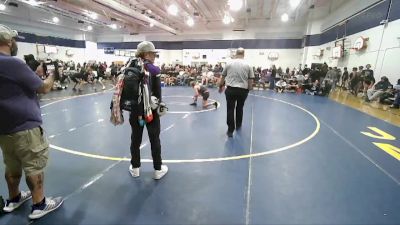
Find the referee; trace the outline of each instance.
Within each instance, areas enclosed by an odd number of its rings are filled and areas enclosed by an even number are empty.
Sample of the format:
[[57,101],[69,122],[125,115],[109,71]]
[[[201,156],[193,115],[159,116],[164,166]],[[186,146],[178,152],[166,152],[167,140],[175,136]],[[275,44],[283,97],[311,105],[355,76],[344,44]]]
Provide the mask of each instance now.
[[[242,124],[243,114],[243,107],[246,99],[248,95],[249,90],[252,90],[253,84],[254,74],[253,70],[244,60],[245,50],[242,48],[238,48],[235,57],[232,62],[228,64],[225,68],[222,73],[222,79],[221,79],[219,92],[221,93],[225,84],[227,87],[225,91],[227,106],[227,123],[228,127],[227,136],[229,137],[233,137],[233,133],[235,129],[237,130],[241,128]],[[235,116],[235,109],[236,111],[236,119]]]

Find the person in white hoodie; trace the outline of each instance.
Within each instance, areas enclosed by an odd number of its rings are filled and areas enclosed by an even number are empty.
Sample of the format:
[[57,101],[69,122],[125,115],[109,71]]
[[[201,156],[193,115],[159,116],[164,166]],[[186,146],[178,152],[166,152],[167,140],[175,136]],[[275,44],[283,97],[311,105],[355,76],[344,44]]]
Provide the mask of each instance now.
[[287,85],[286,81],[283,79],[280,80],[276,82],[278,83],[275,84],[276,88],[276,91],[280,93],[284,92],[285,89]]

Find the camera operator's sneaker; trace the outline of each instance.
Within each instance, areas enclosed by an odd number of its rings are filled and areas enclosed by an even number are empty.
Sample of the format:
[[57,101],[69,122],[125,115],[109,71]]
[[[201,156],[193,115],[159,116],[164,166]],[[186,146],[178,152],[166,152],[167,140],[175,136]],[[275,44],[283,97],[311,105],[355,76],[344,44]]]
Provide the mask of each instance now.
[[168,167],[165,165],[161,165],[161,170],[155,170],[154,175],[153,179],[154,178],[156,180],[158,180],[162,178],[168,171]]
[[132,177],[139,177],[140,175],[140,168],[133,168],[132,165],[131,166],[130,164],[129,171]]
[[22,191],[21,191],[19,199],[15,201],[13,200],[7,200],[5,205],[3,209],[4,212],[11,212],[13,211],[22,205],[23,203],[32,198],[31,192],[29,191],[26,192]]
[[33,205],[32,208],[31,214],[29,216],[30,219],[38,219],[55,210],[61,206],[63,202],[63,198],[61,197],[51,198],[53,197],[47,197],[49,198],[45,198],[45,202],[39,206],[37,206]]
[[189,105],[193,106],[197,106],[197,104],[198,103],[194,102]]

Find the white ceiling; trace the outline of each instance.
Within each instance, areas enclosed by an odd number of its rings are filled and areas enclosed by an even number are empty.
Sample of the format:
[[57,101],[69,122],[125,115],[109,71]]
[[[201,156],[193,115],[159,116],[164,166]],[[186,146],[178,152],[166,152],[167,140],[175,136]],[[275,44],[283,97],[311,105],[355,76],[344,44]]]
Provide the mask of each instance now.
[[[199,34],[213,34],[237,29],[244,30],[260,30],[267,31],[282,30],[282,23],[279,19],[283,13],[288,13],[290,18],[286,28],[287,33],[291,27],[300,27],[303,31],[309,18],[310,7],[320,12],[314,15],[312,19],[328,15],[342,5],[346,0],[302,0],[299,6],[293,9],[290,5],[288,0],[243,0],[244,6],[237,12],[230,11],[227,5],[227,0],[46,0],[40,0],[38,6],[32,6],[26,3],[33,0],[6,0],[7,4],[12,3],[18,3],[18,8],[9,6],[6,11],[1,12],[0,22],[4,21],[20,27],[55,30],[66,30],[78,33],[87,32],[88,34],[99,35],[116,34],[115,30],[111,29],[108,25],[115,23],[119,26],[118,34],[144,34],[148,35],[167,34],[174,34],[181,35],[198,33]],[[176,4],[179,8],[177,16],[168,15],[167,8],[170,4]],[[235,21],[227,26],[221,22],[228,11]],[[192,17],[196,24],[190,28],[185,22],[188,17]],[[59,24],[54,24],[51,19],[54,15],[60,18]],[[91,11],[99,16],[94,20],[88,16]],[[95,30],[89,32],[86,27],[91,24]],[[150,23],[154,23],[154,27],[149,27]],[[0,3],[6,1],[0,0]]]

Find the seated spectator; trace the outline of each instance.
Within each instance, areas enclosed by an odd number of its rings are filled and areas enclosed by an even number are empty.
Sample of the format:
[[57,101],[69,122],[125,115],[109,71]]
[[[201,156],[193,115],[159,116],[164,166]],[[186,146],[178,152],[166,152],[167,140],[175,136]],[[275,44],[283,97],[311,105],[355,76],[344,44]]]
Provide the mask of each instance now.
[[190,77],[189,69],[187,68],[185,68],[183,75],[182,85],[189,85]]
[[286,81],[283,79],[281,79],[277,81],[275,85],[276,89],[276,91],[280,93],[284,92],[285,88],[286,90],[287,85]]
[[302,90],[304,90],[311,89],[312,85],[311,79],[309,75],[307,73],[304,77],[304,80],[302,85],[300,86]]
[[372,101],[376,99],[385,92],[388,88],[390,84],[390,83],[387,77],[385,76],[383,76],[379,82],[372,88],[367,90],[367,95],[365,99],[367,102]]
[[297,74],[299,75],[293,76],[291,77],[295,77],[295,78],[298,83],[299,84],[303,84],[305,79],[305,76],[301,74]]
[[315,81],[310,88],[311,89],[305,89],[305,93],[309,95],[319,95],[321,92],[321,88],[319,80],[315,80]]
[[391,108],[399,109],[400,103],[400,79],[398,79],[397,84],[393,86],[393,89],[395,93],[395,99],[393,105],[390,106],[390,108]]
[[296,90],[297,90],[299,86],[298,85],[298,81],[294,79],[290,79],[288,85],[287,83],[286,89],[291,92],[296,92]]
[[324,96],[328,96],[330,93],[332,89],[333,82],[329,82],[331,81],[325,79],[322,83],[321,86],[320,93],[317,95]]

